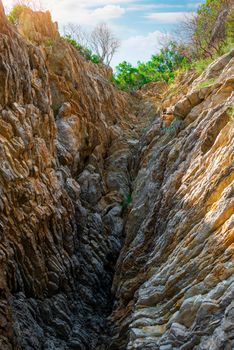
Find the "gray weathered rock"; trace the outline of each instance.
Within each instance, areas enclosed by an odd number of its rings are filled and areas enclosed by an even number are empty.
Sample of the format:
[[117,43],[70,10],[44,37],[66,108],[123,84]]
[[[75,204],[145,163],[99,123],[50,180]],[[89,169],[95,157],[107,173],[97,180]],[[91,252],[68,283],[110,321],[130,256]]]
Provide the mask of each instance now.
[[[233,176],[234,133],[233,110],[234,98],[233,51],[218,59],[199,77],[189,71],[175,86],[173,95],[165,83],[154,83],[144,87],[134,96],[119,91],[109,82],[110,68],[88,62],[71,46],[61,38],[48,13],[25,11],[19,21],[18,31],[6,21],[0,0],[0,260],[0,350],[10,350],[131,349],[172,350],[176,349],[217,350],[234,348],[234,304],[233,229],[234,225]],[[158,112],[167,108],[177,114],[176,124],[172,112],[166,128]]]

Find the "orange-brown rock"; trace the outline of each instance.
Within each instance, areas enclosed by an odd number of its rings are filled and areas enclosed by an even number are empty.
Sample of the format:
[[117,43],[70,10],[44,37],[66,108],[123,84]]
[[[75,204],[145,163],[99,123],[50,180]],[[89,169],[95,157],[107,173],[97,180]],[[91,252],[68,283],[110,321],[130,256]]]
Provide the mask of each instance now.
[[60,36],[58,32],[58,28],[57,23],[52,23],[51,16],[50,12],[34,12],[29,8],[25,8],[20,14],[17,27],[20,34],[21,34],[25,37],[32,42],[40,44],[44,41],[46,45],[50,45],[54,40],[59,40]]
[[0,257],[1,261],[0,278],[0,350],[17,349],[94,349],[105,344],[106,318],[110,314],[112,305],[111,287],[114,265],[120,249],[123,236],[123,214],[122,203],[130,192],[131,181],[130,166],[139,136],[138,117],[134,112],[133,105],[137,103],[127,95],[116,90],[108,80],[110,69],[89,63],[72,47],[60,37],[48,13],[34,13],[29,10],[21,15],[18,30],[6,22],[1,3],[0,10],[0,148]]
[[[85,61],[77,50],[61,38],[48,13],[27,11],[21,14],[18,29],[8,23],[0,0],[0,267],[0,350],[7,350],[134,349],[169,350],[178,349],[211,350],[232,349],[234,329],[233,220],[234,213],[233,192],[233,156],[234,152],[233,89],[233,51],[218,59],[198,78],[192,71],[188,73],[171,87],[158,83],[146,86],[134,96],[118,91],[110,82],[111,69]],[[168,113],[164,116],[167,124],[163,125],[159,111],[166,109]]]
[[[233,238],[234,234],[234,168],[234,122],[233,117],[234,95],[234,50],[209,66],[202,76],[190,83],[184,96],[175,96],[176,104],[169,105],[181,118],[179,128],[170,127],[166,131],[162,128],[160,118],[156,119],[153,126],[143,138],[137,177],[134,182],[133,201],[126,223],[126,239],[117,264],[113,287],[116,298],[116,304],[113,316],[113,337],[110,349],[150,349],[154,350],[191,349],[233,349],[234,321],[234,274]],[[206,87],[206,79],[211,76],[216,79]]]

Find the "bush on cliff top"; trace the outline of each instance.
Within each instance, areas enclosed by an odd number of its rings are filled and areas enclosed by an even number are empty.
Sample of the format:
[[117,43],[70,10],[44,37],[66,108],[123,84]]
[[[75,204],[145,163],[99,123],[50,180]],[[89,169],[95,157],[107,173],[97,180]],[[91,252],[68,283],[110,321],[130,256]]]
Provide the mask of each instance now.
[[116,68],[116,73],[113,78],[114,83],[121,89],[128,91],[133,91],[138,89],[145,84],[155,81],[163,81],[170,82],[174,80],[176,70],[180,67],[187,65],[187,59],[180,52],[174,42],[171,42],[167,48],[161,49],[159,54],[152,56],[151,60],[145,63],[139,62],[138,63],[137,67],[134,67],[129,63],[125,61],[119,64]]
[[29,7],[23,4],[19,4],[21,3],[17,4],[13,7],[11,11],[7,17],[9,21],[10,22],[15,25],[19,25],[18,24],[21,13],[29,8]]
[[82,56],[86,59],[93,62],[93,63],[97,64],[101,63],[101,62],[100,58],[89,49],[81,45],[75,40],[70,36],[72,35],[66,35],[64,38],[66,41],[70,43],[73,47],[77,49]]
[[159,54],[153,55],[150,61],[143,63],[139,62],[136,67],[125,61],[119,64],[116,68],[116,73],[112,80],[121,90],[132,91],[136,90],[145,84],[154,81],[165,81],[169,83],[173,81],[177,73],[187,69],[195,69],[200,75],[204,70],[214,59],[227,52],[234,46],[234,13],[233,0],[206,0],[204,4],[200,5],[196,15],[187,18],[181,25],[180,31],[181,37],[170,43],[168,47],[162,49]]
[[[71,35],[67,35],[63,38],[78,50],[81,55],[86,59],[93,62],[93,63],[98,64],[101,62],[100,58],[89,49],[81,45],[75,40],[73,39]],[[22,2],[24,1],[18,3],[13,7],[11,11],[7,17],[9,21],[13,24],[17,26],[19,23],[19,19],[22,12],[26,10],[31,9],[31,7],[26,5]],[[51,46],[52,44],[49,40],[46,45]]]
[[199,6],[197,14],[193,21],[194,27],[192,33],[191,43],[194,51],[195,57],[199,58],[214,58],[218,55],[222,54],[224,48],[230,40],[234,43],[234,13],[233,0],[206,0],[206,2]]
[[38,11],[42,11],[44,10],[42,5],[41,0],[16,0],[12,3],[14,4],[10,12],[7,17],[9,21],[13,24],[17,26],[19,23],[19,19],[22,12],[26,10]]
[[179,32],[178,34],[180,43],[185,47],[184,53],[190,63],[190,67],[195,69],[199,74],[214,60],[220,56],[230,51],[234,46],[234,9],[233,0],[206,0],[204,4],[200,5],[196,14],[191,16],[181,23]]

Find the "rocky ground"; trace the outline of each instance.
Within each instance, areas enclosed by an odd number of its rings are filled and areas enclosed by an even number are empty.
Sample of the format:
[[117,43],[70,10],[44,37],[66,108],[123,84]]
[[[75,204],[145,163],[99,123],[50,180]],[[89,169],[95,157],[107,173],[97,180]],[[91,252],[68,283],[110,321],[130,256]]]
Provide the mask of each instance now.
[[[119,92],[110,82],[110,71],[106,67],[88,62],[72,47],[61,38],[48,13],[23,12],[18,31],[6,21],[0,0],[0,262],[0,350],[136,349],[167,350],[174,349],[224,350],[234,349],[234,329],[233,226],[234,214],[233,187],[234,121],[233,116],[234,50],[216,61],[199,77],[190,72],[170,89],[164,84],[151,84],[134,96]],[[159,112],[169,108],[175,117],[167,123]]]

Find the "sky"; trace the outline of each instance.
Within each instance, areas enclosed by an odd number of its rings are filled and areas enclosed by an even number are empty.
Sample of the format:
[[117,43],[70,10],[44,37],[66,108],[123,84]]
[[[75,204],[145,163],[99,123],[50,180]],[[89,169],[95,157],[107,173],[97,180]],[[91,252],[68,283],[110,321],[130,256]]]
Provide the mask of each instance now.
[[[118,52],[115,56],[112,62],[113,68],[119,63],[125,60],[135,65],[139,61],[146,61],[150,59],[151,55],[159,51],[163,41],[175,32],[179,22],[197,10],[197,7],[205,0],[109,0],[33,0],[42,2],[44,8],[49,9],[52,14],[53,20],[59,22],[60,32],[66,23],[73,23],[81,25],[89,32],[97,23],[107,22],[121,42],[121,46]],[[9,9],[12,5],[12,0],[3,0],[3,4]]]

